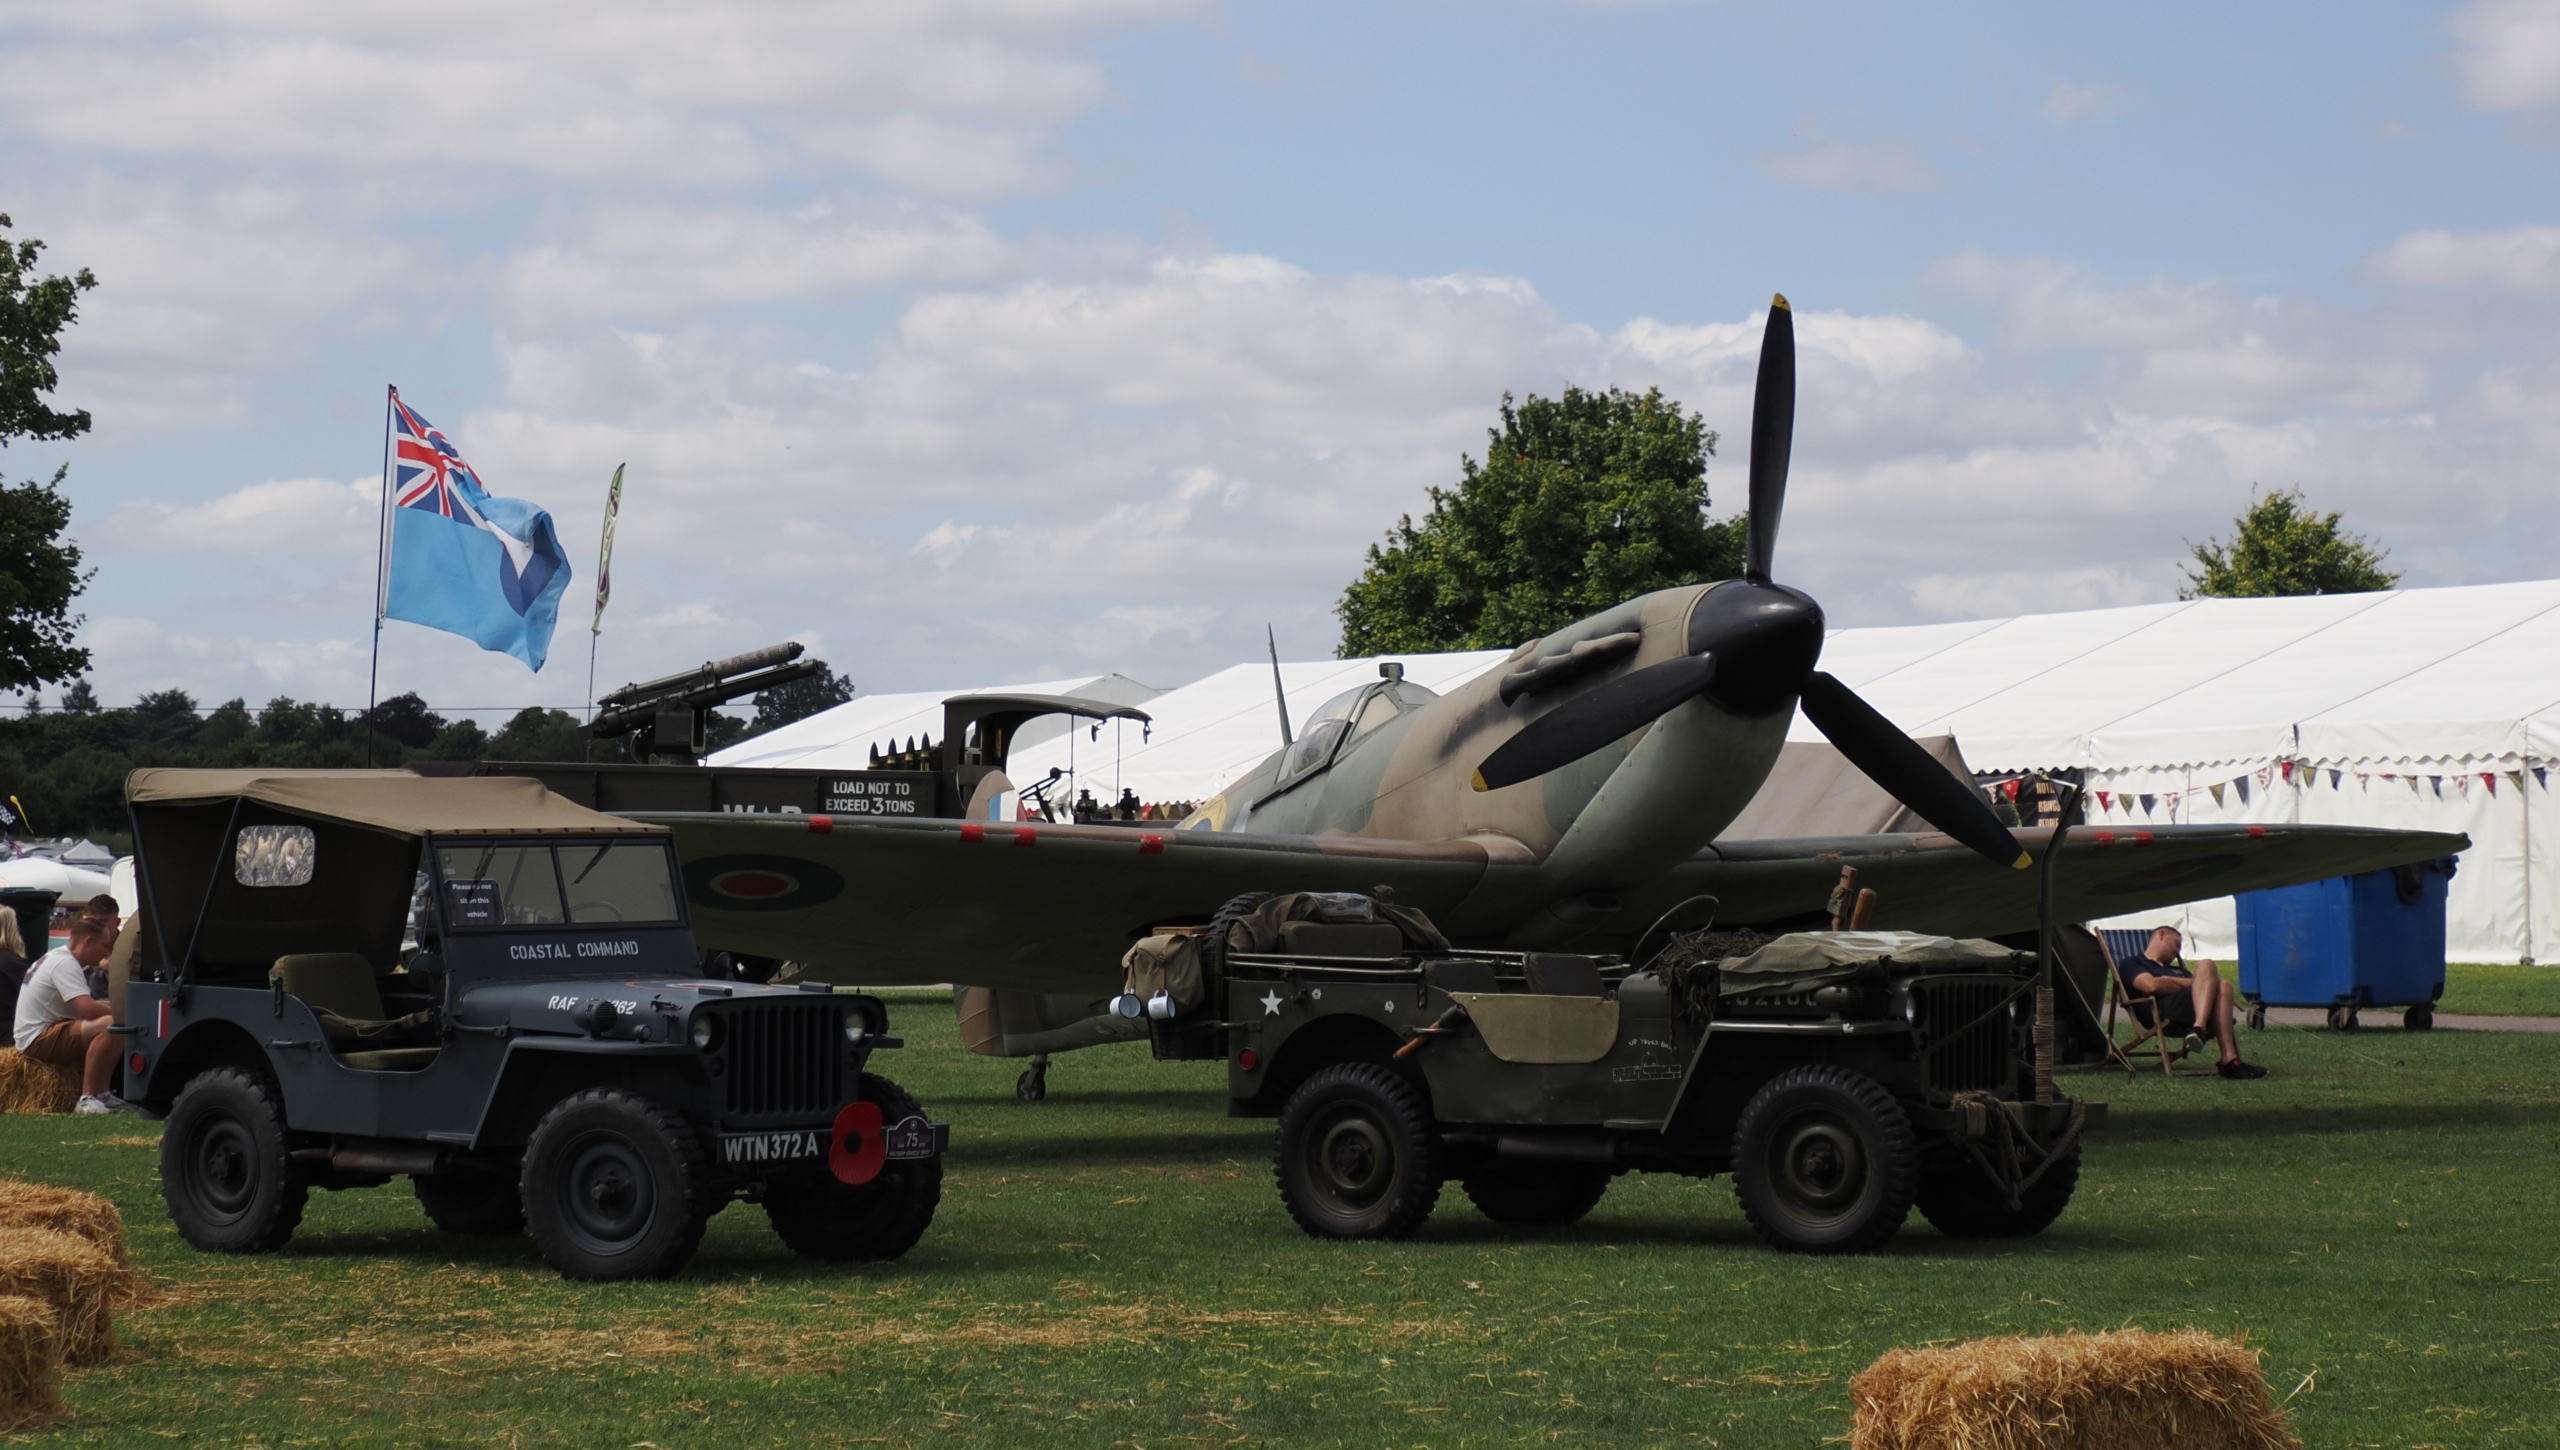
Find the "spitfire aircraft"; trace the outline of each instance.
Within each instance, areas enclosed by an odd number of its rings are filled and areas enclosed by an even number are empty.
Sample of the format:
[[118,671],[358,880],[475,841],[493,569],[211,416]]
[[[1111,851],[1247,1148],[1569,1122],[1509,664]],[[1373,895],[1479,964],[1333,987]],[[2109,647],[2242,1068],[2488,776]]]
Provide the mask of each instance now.
[[[1744,577],[1650,593],[1521,645],[1503,664],[1444,696],[1388,674],[1325,705],[1293,741],[1174,829],[867,815],[665,815],[685,860],[697,934],[719,948],[804,962],[821,979],[958,982],[1073,1001],[1087,1015],[1119,987],[1123,952],[1157,925],[1204,922],[1225,901],[1247,891],[1391,889],[1397,905],[1422,909],[1459,946],[1627,953],[1669,909],[1704,895],[1717,898],[1717,924],[1787,929],[1819,923],[1844,865],[1880,895],[1874,926],[1978,938],[2033,929],[2039,917],[2035,856],[2050,835],[2005,827],[1982,797],[1818,664],[1826,635],[1822,607],[1776,577],[1796,389],[1792,314],[1783,296],[1769,308],[1755,387]],[[2192,825],[2135,830],[2069,829],[2054,863],[2054,920],[2083,920],[2446,856],[2469,845],[2464,836],[2327,826]],[[1854,765],[1937,830],[1933,833],[1716,843],[1768,777],[1798,710]],[[1004,739],[952,734],[939,762],[974,800],[1004,765]],[[1010,1054],[1058,1050],[1108,1033],[1030,1012]]]

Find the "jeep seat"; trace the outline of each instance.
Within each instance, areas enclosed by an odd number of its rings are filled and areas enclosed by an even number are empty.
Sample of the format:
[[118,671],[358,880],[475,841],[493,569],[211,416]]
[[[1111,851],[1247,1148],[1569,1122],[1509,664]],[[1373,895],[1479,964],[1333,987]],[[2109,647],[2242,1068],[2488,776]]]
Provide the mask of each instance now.
[[1587,955],[1531,952],[1525,955],[1525,970],[1529,989],[1532,994],[1585,997],[1603,997],[1606,991],[1598,960]]
[[407,1036],[430,1020],[432,1013],[419,1013],[387,1020],[372,965],[360,954],[339,952],[287,955],[276,960],[269,979],[314,1010],[334,1052],[347,1066],[365,1070],[415,1070],[434,1060],[440,1049],[434,1046],[368,1047],[363,1045]]

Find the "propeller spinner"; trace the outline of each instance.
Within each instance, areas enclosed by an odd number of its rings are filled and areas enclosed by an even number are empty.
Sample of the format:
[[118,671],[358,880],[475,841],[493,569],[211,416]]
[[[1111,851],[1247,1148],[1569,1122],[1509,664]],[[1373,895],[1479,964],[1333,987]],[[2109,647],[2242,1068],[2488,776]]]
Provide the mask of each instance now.
[[1805,593],[1774,583],[1772,568],[1791,450],[1795,387],[1792,309],[1781,294],[1769,309],[1756,382],[1748,485],[1749,505],[1744,578],[1718,585],[1700,598],[1689,619],[1688,654],[1631,673],[1582,693],[1530,723],[1486,758],[1474,776],[1477,790],[1499,789],[1544,774],[1585,756],[1701,695],[1739,716],[1758,717],[1795,705],[1862,772],[1937,828],[1996,863],[2025,869],[2032,861],[1982,799],[1840,681],[1814,668],[1825,637],[1821,607]]

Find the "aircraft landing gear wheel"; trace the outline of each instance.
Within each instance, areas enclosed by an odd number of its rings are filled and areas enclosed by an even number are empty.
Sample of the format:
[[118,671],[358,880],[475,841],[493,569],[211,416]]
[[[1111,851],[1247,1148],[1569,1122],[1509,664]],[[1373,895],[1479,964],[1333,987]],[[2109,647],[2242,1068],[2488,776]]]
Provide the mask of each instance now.
[[1031,1064],[1017,1078],[1015,1093],[1018,1100],[1026,1102],[1044,1102],[1046,1095],[1046,1074],[1048,1063],[1045,1057],[1035,1057]]
[[201,1251],[223,1253],[258,1253],[279,1248],[294,1234],[307,1203],[308,1187],[293,1174],[279,1090],[261,1073],[221,1067],[197,1076],[180,1092],[168,1116],[160,1153],[162,1189],[172,1221],[182,1238]]
[[1443,1181],[1438,1136],[1420,1094],[1389,1070],[1370,1063],[1329,1066],[1310,1077],[1286,1102],[1278,1124],[1275,1174],[1284,1204],[1297,1224],[1311,1236],[1342,1239],[1403,1239],[1417,1230],[1433,1211]]
[[1467,1196],[1480,1213],[1500,1224],[1560,1226],[1575,1224],[1595,1208],[1609,1188],[1613,1176],[1606,1168],[1557,1165],[1531,1169],[1515,1166],[1490,1168],[1466,1179],[1462,1185]]
[[2252,1003],[2248,1013],[2247,1024],[2251,1030],[2264,1030],[2267,1010],[2264,1003]]
[[1969,1157],[1950,1157],[1923,1168],[1915,1196],[1915,1206],[1934,1227],[1949,1237],[2029,1237],[2042,1232],[2061,1215],[2074,1194],[2081,1164],[2080,1147],[2076,1144],[2022,1193],[2018,1208],[2010,1209],[2004,1195]]
[[2332,1006],[2327,1012],[2327,1027],[2334,1032],[2353,1032],[2359,1030],[2360,1024],[2357,1008],[2350,1006]]
[[[773,1229],[798,1255],[836,1261],[884,1261],[898,1259],[920,1239],[936,1215],[942,1178],[940,1158],[889,1160],[868,1184],[846,1184],[822,1168],[775,1179],[767,1189],[764,1205]],[[863,1074],[860,1099],[878,1105],[883,1122],[891,1125],[923,1112],[918,1103],[894,1082],[874,1074]]]
[[644,1097],[618,1089],[588,1089],[565,1098],[540,1119],[529,1140],[522,1169],[521,1194],[533,1238],[541,1256],[566,1278],[599,1281],[671,1277],[682,1269],[700,1243],[707,1217],[701,1202],[706,1172],[700,1143],[681,1115]]
[[2403,1020],[2404,1029],[2410,1031],[2426,1031],[2432,1029],[2434,1017],[2432,1005],[2417,1005],[2406,1009]]
[[527,1222],[519,1183],[507,1179],[468,1174],[416,1177],[413,1181],[414,1192],[428,1218],[442,1232],[473,1235],[509,1236],[521,1231]]
[[1806,1067],[1782,1072],[1759,1090],[1742,1113],[1733,1155],[1736,1194],[1748,1219],[1765,1240],[1780,1250],[1820,1254],[1869,1253],[1897,1232],[1912,1206],[1919,1174],[1915,1141],[1904,1111],[1880,1085],[1862,1074],[1836,1067]]

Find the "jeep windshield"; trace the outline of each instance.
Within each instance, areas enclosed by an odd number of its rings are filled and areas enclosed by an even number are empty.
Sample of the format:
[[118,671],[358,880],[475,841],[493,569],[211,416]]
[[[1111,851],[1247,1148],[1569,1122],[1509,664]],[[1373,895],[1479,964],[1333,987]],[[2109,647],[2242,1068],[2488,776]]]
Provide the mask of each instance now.
[[662,839],[567,842],[518,840],[436,842],[435,853],[443,919],[447,929],[460,932],[551,927],[671,925],[681,922],[672,851]]

